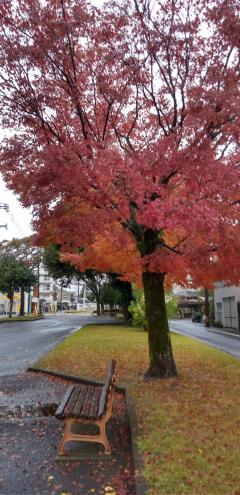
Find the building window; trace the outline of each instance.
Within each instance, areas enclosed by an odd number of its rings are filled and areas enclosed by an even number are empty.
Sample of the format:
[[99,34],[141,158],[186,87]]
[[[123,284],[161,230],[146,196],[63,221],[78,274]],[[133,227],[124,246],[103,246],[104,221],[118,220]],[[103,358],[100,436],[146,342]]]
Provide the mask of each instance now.
[[237,313],[236,306],[235,297],[225,297],[227,298],[223,298],[224,314],[224,323],[226,327],[231,328],[237,328]]
[[50,284],[41,284],[41,290],[44,291],[49,291],[50,289]]

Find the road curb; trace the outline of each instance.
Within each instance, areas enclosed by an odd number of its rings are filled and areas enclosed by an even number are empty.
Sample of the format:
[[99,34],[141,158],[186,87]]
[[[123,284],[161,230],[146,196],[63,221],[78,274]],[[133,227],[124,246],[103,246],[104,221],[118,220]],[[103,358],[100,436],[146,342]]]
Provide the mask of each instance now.
[[227,336],[233,339],[239,340],[240,339],[240,335],[235,334],[228,332],[224,332],[226,331],[212,329],[206,328],[207,331],[211,333],[215,333]]
[[[70,375],[59,372],[56,372],[48,369],[42,368],[32,367],[28,367],[27,370],[29,372],[43,373],[69,381],[71,381],[77,383],[81,383],[89,385],[102,386],[104,385],[104,383],[100,381],[92,380],[73,375]],[[125,388],[121,386],[116,386],[115,388],[117,392],[124,393],[125,395]]]
[[[139,451],[137,443],[138,428],[137,419],[134,400],[131,395],[127,392],[126,388],[120,385],[115,387],[116,391],[124,394],[125,396],[127,413],[129,422],[130,434],[130,441],[133,464],[134,472],[136,495],[147,495],[147,484],[143,477],[141,473],[143,469],[143,459],[141,454]],[[102,386],[105,384],[99,381],[86,379],[78,376],[70,375],[50,370],[44,368],[28,367],[27,370],[29,372],[42,373],[46,374],[66,380],[72,381],[76,383],[92,384],[96,386]]]
[[38,317],[30,319],[25,319],[17,320],[9,318],[9,320],[2,320],[2,322],[0,318],[0,324],[9,323],[23,323],[36,321],[41,320],[46,318],[43,315],[42,317]]
[[126,396],[126,406],[129,420],[130,434],[130,438],[132,454],[135,481],[136,495],[147,495],[147,491],[148,487],[146,482],[142,475],[144,463],[143,462],[143,458],[138,448],[137,440],[138,432],[138,427],[137,418],[134,400],[130,394],[126,391],[125,398]]

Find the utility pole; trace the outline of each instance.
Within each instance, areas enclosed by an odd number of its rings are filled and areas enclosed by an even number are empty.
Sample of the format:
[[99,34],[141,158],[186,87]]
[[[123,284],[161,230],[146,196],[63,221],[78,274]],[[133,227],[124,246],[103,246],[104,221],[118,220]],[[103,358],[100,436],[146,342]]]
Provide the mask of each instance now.
[[[6,203],[0,203],[0,209],[2,209],[6,211],[7,212],[9,212],[9,205]],[[7,228],[7,222],[6,224],[0,225],[0,228],[5,228],[7,231],[8,226]]]
[[0,203],[0,209],[3,209],[7,212],[9,212],[9,205],[6,203]]

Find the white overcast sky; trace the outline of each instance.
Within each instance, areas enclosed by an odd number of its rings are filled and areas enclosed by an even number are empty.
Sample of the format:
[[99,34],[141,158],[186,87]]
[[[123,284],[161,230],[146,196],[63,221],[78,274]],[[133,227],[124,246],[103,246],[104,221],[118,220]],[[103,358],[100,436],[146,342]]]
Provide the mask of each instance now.
[[30,235],[32,231],[31,226],[31,214],[30,210],[23,208],[20,203],[16,195],[6,187],[6,186],[0,174],[0,204],[5,203],[9,205],[9,214],[4,209],[0,209],[0,225],[3,225],[7,223],[7,230],[1,226],[0,230],[0,241],[6,239],[19,238]]

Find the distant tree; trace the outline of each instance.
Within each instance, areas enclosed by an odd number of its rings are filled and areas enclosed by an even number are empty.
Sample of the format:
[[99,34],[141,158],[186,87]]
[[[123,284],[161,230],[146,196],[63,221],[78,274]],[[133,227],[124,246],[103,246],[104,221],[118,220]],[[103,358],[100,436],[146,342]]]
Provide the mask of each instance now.
[[46,268],[51,276],[55,279],[61,281],[62,286],[66,287],[70,284],[73,279],[77,277],[80,273],[75,267],[68,262],[60,261],[60,245],[53,244],[49,244],[44,250],[43,255],[43,263]]
[[7,240],[0,242],[0,255],[7,254],[14,257],[16,260],[25,264],[31,268],[36,268],[40,263],[42,259],[43,249],[39,247],[34,245],[34,240],[32,235],[27,237],[19,238],[13,238],[11,241]]
[[115,308],[116,305],[120,305],[121,303],[121,299],[122,295],[120,291],[115,287],[114,287],[109,283],[105,285],[103,292],[103,297],[102,295],[103,302],[104,304],[109,305],[110,312],[113,312]]
[[100,315],[104,310],[103,297],[103,293],[104,287],[106,283],[107,278],[106,274],[101,273],[95,270],[87,270],[84,272],[80,272],[79,269],[69,262],[62,261],[60,257],[60,252],[61,246],[54,244],[49,244],[45,249],[43,257],[43,262],[47,269],[49,273],[53,278],[61,280],[61,284],[65,286],[69,285],[73,279],[81,280],[85,283],[86,287],[93,295],[96,301],[97,307],[97,314]]
[[[8,242],[8,240],[0,242],[0,255],[8,255],[14,257],[15,260],[23,264],[31,269],[35,269],[38,273],[41,261],[42,261],[43,249],[34,245],[33,236],[30,236],[22,238],[14,238]],[[21,294],[20,315],[24,315],[24,291],[30,291],[31,286],[32,284],[24,286],[21,287]],[[36,277],[36,281],[33,283],[39,282]]]
[[124,318],[126,322],[130,322],[132,318],[132,316],[129,310],[129,306],[133,298],[132,287],[131,283],[127,281],[123,280],[119,278],[119,274],[111,273],[109,275],[109,281],[111,285],[113,288],[118,290],[120,294],[119,300],[118,302],[121,307],[121,308]]
[[22,289],[20,293],[24,295],[24,290],[35,284],[37,280],[36,276],[29,267],[28,267],[23,263],[17,261],[13,256],[9,255],[2,255],[0,258],[0,291],[5,294],[8,298],[10,302],[9,313],[9,317],[13,316],[12,315],[14,292],[17,290]]

